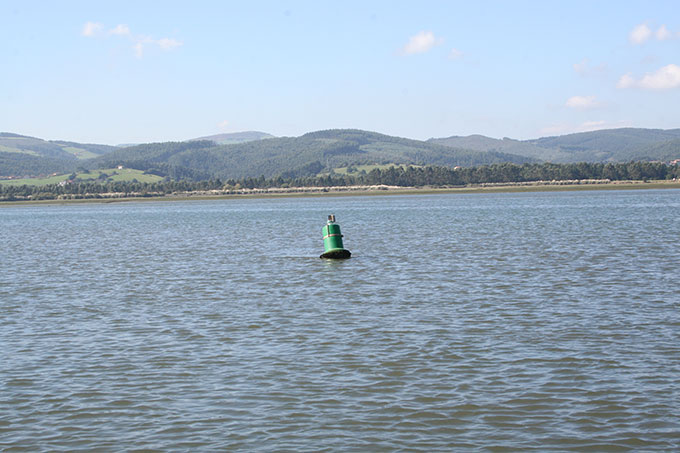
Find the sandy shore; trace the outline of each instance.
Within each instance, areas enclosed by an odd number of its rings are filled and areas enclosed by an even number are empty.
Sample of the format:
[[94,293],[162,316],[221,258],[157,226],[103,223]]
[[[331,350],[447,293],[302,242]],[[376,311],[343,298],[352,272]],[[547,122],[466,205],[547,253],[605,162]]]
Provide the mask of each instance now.
[[438,188],[424,187],[418,188],[380,185],[370,186],[322,187],[275,188],[265,189],[243,189],[236,191],[213,190],[209,191],[182,192],[164,195],[154,194],[126,196],[122,193],[90,194],[83,198],[63,198],[51,200],[21,200],[0,202],[0,206],[9,206],[30,204],[104,203],[138,201],[208,200],[219,199],[278,198],[299,197],[354,196],[457,193],[461,194],[480,193],[552,192],[558,191],[609,190],[662,189],[680,189],[680,181],[620,181],[589,180],[585,181],[548,181],[513,183],[493,183],[455,187]]

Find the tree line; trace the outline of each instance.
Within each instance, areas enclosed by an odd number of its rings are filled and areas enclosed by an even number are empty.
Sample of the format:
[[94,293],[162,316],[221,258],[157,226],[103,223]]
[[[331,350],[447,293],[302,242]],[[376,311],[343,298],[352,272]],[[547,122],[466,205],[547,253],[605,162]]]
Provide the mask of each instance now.
[[281,175],[272,178],[258,177],[222,180],[218,178],[199,181],[166,179],[156,183],[100,181],[78,181],[68,184],[52,184],[40,186],[24,186],[0,185],[0,202],[25,199],[90,198],[112,193],[127,197],[161,196],[174,193],[219,190],[219,191],[236,192],[243,189],[256,189],[306,187],[336,187],[362,185],[384,185],[408,187],[451,187],[490,183],[514,183],[544,181],[587,180],[668,180],[680,178],[680,166],[656,162],[630,162],[626,163],[586,163],[564,164],[542,163],[519,164],[506,163],[460,168],[433,166],[418,167],[414,166],[391,167],[384,169],[376,168],[368,172],[359,172],[351,174],[328,174],[320,176],[303,176]]

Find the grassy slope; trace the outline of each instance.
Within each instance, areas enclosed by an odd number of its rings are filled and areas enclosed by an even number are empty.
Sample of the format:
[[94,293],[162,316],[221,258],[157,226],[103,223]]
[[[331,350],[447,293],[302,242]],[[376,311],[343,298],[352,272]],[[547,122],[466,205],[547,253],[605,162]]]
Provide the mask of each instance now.
[[94,158],[99,156],[99,154],[94,153],[86,149],[70,146],[61,146],[62,150],[68,153],[81,160]]
[[21,154],[26,154],[34,156],[39,156],[40,154],[34,151],[20,148],[12,146],[8,146],[7,144],[0,144],[0,152],[16,153]]
[[[116,181],[129,182],[136,180],[139,182],[150,183],[162,181],[164,179],[160,176],[149,174],[145,174],[141,171],[132,169],[112,169],[92,170],[85,173],[77,173],[77,181],[98,181],[105,182],[109,181],[118,182]],[[20,186],[20,185],[41,186],[58,183],[67,180],[70,175],[64,174],[42,178],[34,178],[10,180],[0,180],[0,184]],[[107,174],[105,178],[100,177],[103,174]]]
[[75,158],[81,160],[88,159],[102,155],[117,149],[109,145],[86,144],[64,141],[48,141],[33,137],[7,133],[0,133],[0,151],[9,152],[20,153],[66,160]]

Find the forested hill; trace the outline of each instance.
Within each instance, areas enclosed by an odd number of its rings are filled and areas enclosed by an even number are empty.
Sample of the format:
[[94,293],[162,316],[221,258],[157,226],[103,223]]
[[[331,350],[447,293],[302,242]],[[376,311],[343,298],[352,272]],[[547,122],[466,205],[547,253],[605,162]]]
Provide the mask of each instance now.
[[218,177],[223,179],[261,176],[270,177],[278,176],[293,177],[313,176],[325,170],[352,165],[371,164],[410,164],[421,165],[468,166],[507,162],[519,163],[534,162],[531,158],[496,152],[481,152],[453,148],[441,145],[358,130],[339,129],[314,132],[298,137],[273,138],[228,145],[217,145],[211,141],[197,141],[145,144],[119,150],[91,161],[90,166],[108,167],[122,165],[174,177],[181,169],[186,175]]
[[525,140],[515,140],[507,138],[500,140],[478,135],[473,135],[464,137],[456,136],[445,138],[430,139],[429,142],[454,147],[461,147],[481,151],[499,151],[531,157],[539,160],[560,163],[589,162],[622,162],[642,160],[647,161],[657,160],[662,161],[680,158],[680,129],[663,130],[659,129],[620,128]]
[[4,132],[0,132],[0,152],[8,152],[49,158],[66,160],[81,159],[87,159],[99,156],[117,149],[113,146],[94,144],[87,144],[65,141],[54,140],[48,141],[38,138]]
[[272,135],[267,133],[256,131],[246,131],[242,132],[226,133],[201,137],[190,140],[193,141],[208,140],[216,142],[218,144],[232,144],[260,140],[275,137]]
[[[297,137],[272,137],[265,133],[253,132],[211,136],[206,140],[141,144],[125,148],[63,141],[48,141],[11,133],[0,133],[0,178],[47,175],[53,173],[70,173],[81,167],[94,169],[109,168],[120,165],[175,179],[235,179],[259,176],[292,178],[313,176],[343,167],[370,165],[462,166],[466,167],[508,162],[518,164],[538,162],[569,163],[585,162],[596,163],[642,161],[672,161],[680,158],[680,129],[667,130],[623,128],[528,140],[496,139],[477,135],[420,141],[355,129],[338,129],[313,132]],[[242,141],[238,143],[221,144],[221,140]]]
[[71,171],[87,159],[91,159],[115,150],[116,147],[105,145],[76,143],[68,141],[48,141],[37,138],[12,133],[2,132],[0,136],[0,177],[49,174],[54,172],[61,173]]
[[[660,145],[680,139],[680,129],[662,130],[658,129],[621,128],[572,134],[554,137],[546,137],[528,141],[535,145],[548,148],[557,148],[569,154],[572,162],[581,161],[601,162],[612,161],[622,162],[634,160],[664,160],[664,155],[654,153],[653,149]],[[675,158],[680,158],[680,147],[675,147]]]

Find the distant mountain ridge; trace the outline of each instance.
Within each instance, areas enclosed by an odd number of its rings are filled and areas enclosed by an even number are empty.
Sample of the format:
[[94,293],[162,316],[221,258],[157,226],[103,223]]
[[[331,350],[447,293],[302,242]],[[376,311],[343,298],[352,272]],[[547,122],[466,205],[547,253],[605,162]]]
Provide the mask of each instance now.
[[227,144],[242,143],[270,138],[275,138],[275,136],[264,132],[254,131],[243,131],[245,132],[224,133],[201,137],[189,140],[190,141],[208,140],[213,141],[219,144]]
[[496,139],[481,135],[455,136],[420,141],[355,129],[335,129],[311,132],[298,137],[275,137],[270,134],[254,131],[209,136],[182,142],[148,143],[122,147],[54,140],[50,141],[12,133],[0,133],[0,177],[38,176],[53,173],[71,172],[79,167],[102,168],[121,165],[176,179],[187,179],[295,176],[311,176],[338,168],[359,165],[410,165],[471,166],[507,162],[517,163],[536,162],[572,163],[577,162],[628,162],[637,160],[666,162],[680,158],[680,129],[655,129],[623,128],[572,134],[528,140]]
[[445,138],[434,138],[427,141],[447,146],[468,148],[480,151],[501,151],[557,163],[592,162],[622,162],[634,160],[669,160],[671,155],[680,158],[680,146],[674,141],[680,139],[680,129],[668,129],[619,128],[547,137],[522,141],[505,138],[501,140],[478,135],[471,135],[466,137],[456,136]]
[[359,164],[400,164],[466,166],[506,162],[524,163],[535,161],[530,158],[495,152],[480,152],[453,148],[430,143],[359,130],[339,129],[313,132],[297,137],[284,137],[222,145],[207,140],[197,141],[148,144],[118,150],[93,160],[90,165],[107,167],[119,165],[150,171],[164,171],[170,174],[181,168],[189,170],[195,174],[208,175],[225,179],[246,177],[311,176],[335,168]]

